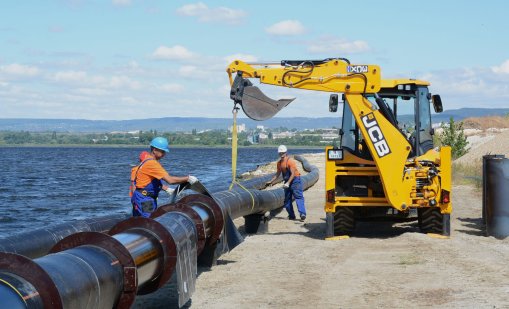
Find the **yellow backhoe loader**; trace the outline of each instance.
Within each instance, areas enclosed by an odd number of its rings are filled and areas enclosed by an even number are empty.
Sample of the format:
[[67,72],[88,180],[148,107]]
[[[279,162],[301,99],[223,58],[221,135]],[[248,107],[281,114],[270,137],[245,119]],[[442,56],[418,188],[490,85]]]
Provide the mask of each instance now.
[[430,106],[438,113],[442,111],[442,103],[439,95],[431,95],[428,89],[429,83],[421,80],[407,79],[386,80],[381,78],[381,70],[378,65],[352,64],[345,58],[329,58],[324,60],[284,60],[279,63],[264,63],[250,64],[237,60],[232,62],[227,69],[232,87],[230,95],[235,105],[240,105],[247,116],[256,120],[264,120],[273,116],[294,99],[274,100],[264,95],[259,88],[253,85],[250,79],[258,79],[261,83],[284,87],[330,92],[329,111],[336,112],[341,98],[343,105],[342,127],[339,132],[340,145],[326,146],[325,207],[328,237],[353,234],[357,220],[365,220],[374,217],[408,217],[416,213],[421,232],[446,235],[450,235],[450,215],[452,211],[451,194],[451,147],[434,148]]

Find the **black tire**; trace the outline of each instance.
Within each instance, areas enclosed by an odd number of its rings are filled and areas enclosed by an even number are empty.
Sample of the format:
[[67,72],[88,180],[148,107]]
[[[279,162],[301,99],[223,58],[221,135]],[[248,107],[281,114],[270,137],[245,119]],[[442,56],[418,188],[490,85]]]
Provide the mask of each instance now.
[[355,219],[354,210],[350,207],[337,207],[334,216],[334,236],[347,235],[351,235],[355,228]]
[[419,227],[422,233],[432,233],[445,235],[449,235],[450,231],[450,216],[441,214],[439,208],[418,208],[418,217]]

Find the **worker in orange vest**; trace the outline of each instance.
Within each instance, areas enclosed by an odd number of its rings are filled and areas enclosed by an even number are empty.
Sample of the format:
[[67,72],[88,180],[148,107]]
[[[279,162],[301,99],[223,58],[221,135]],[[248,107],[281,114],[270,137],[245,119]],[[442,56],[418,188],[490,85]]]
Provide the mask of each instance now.
[[284,206],[288,213],[288,217],[291,221],[296,219],[292,203],[292,196],[295,200],[300,216],[301,221],[305,221],[306,217],[306,212],[303,193],[303,189],[299,171],[297,169],[295,160],[289,157],[287,147],[281,144],[278,148],[278,152],[280,159],[277,163],[277,171],[275,176],[271,180],[266,183],[269,185],[273,185],[275,180],[282,174],[284,182],[283,186],[285,195]]
[[157,209],[157,199],[160,191],[163,190],[171,195],[174,191],[167,185],[162,183],[162,179],[168,184],[176,184],[190,182],[188,183],[193,184],[199,180],[194,176],[172,176],[163,168],[159,162],[169,151],[167,138],[157,137],[150,142],[150,151],[148,155],[142,152],[140,155],[140,164],[131,169],[131,184],[130,193],[132,206],[133,216],[138,216],[149,217],[151,213]]

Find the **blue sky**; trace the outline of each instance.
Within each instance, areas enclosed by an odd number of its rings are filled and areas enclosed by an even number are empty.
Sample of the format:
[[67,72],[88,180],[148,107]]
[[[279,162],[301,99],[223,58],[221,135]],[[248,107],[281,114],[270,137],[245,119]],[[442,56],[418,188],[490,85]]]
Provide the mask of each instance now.
[[[372,1],[196,1],[121,0],[99,1],[61,0],[49,1],[4,1],[0,10],[0,118],[59,118],[112,120],[169,117],[230,117],[232,104],[229,98],[229,85],[225,68],[232,59],[251,61],[278,61],[284,59],[320,59],[332,57],[347,57],[354,63],[379,64],[384,78],[418,78],[431,81],[431,92],[441,94],[445,109],[466,107],[509,108],[509,21],[509,2],[500,0],[484,1]],[[293,96],[298,99],[277,115],[283,117],[302,116],[315,117],[332,116],[328,111],[328,94],[264,86],[265,91],[274,98]]]

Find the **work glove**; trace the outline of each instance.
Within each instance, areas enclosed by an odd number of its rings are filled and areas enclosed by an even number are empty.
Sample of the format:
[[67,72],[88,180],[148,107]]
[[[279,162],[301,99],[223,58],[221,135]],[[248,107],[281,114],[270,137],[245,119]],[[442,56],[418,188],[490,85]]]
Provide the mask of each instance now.
[[192,185],[197,182],[198,182],[198,178],[194,176],[190,175],[188,177],[188,182]]
[[170,187],[168,187],[168,188],[164,190],[167,194],[171,196],[173,193],[174,191],[175,190]]
[[288,189],[289,188],[289,184],[288,183],[284,183],[283,187],[284,189]]

